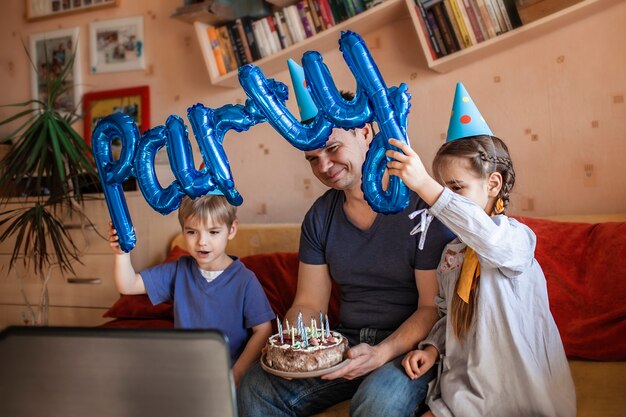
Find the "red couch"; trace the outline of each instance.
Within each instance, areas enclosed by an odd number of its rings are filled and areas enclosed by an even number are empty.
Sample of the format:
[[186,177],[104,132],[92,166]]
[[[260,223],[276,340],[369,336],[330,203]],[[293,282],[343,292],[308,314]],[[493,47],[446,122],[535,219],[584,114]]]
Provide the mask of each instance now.
[[[537,234],[536,256],[546,275],[551,309],[563,340],[577,388],[579,416],[623,416],[626,411],[626,317],[626,222],[588,223],[577,223],[518,217]],[[256,273],[276,313],[282,318],[291,304],[296,290],[298,262],[296,253],[275,252],[242,257],[242,262]],[[171,304],[152,306],[147,297],[143,296],[122,296],[104,316],[114,318],[105,327],[173,327]],[[338,310],[338,291],[334,288],[329,313],[332,322],[336,322]],[[342,404],[324,415],[347,415],[347,405]],[[166,260],[172,260],[186,252],[179,247],[174,247]]]

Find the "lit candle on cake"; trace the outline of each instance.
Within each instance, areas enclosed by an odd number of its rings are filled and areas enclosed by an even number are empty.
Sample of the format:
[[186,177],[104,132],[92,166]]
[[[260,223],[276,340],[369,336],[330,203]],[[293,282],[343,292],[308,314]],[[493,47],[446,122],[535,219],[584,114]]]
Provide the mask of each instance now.
[[321,337],[325,336],[324,335],[324,327],[322,311],[320,309],[319,316],[319,320],[321,332]]
[[284,344],[283,331],[282,325],[277,315],[276,317],[278,332],[280,337],[280,341],[281,345]]
[[290,331],[290,325],[288,319],[285,319],[286,329],[286,330],[289,335]]
[[294,347],[295,341],[295,328],[293,327],[291,327],[291,346]]
[[328,315],[327,313],[325,317],[326,333],[326,337],[328,337],[330,336],[329,323],[328,319]]
[[303,326],[303,338],[304,346],[307,347],[308,347],[308,337],[307,330],[306,326]]

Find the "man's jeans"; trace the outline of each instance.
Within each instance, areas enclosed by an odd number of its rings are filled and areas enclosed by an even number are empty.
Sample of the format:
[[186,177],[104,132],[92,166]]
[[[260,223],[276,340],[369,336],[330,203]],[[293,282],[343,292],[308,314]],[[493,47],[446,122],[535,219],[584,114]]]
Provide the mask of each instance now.
[[[264,372],[258,362],[251,367],[241,382],[238,389],[238,408],[240,417],[307,416],[318,413],[333,405],[351,398],[350,415],[356,417],[377,417],[386,416],[390,417],[413,416],[415,411],[424,400],[428,389],[428,382],[436,376],[436,367],[431,368],[428,373],[413,381],[406,374],[401,365],[402,355],[366,376],[354,380],[338,379],[328,381],[317,378],[287,380]],[[349,339],[351,347],[361,342],[373,345],[378,343],[391,333],[374,329],[364,329],[356,330],[337,328]]]

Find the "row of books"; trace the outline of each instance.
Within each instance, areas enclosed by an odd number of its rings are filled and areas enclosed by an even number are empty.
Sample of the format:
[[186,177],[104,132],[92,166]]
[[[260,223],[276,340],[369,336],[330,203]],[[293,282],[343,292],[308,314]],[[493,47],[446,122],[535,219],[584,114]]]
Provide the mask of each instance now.
[[220,76],[235,70],[240,66],[247,64],[276,53],[283,49],[287,48],[383,2],[385,0],[299,0],[293,4],[276,11],[271,15],[257,19],[246,17],[237,19],[218,27],[208,26],[207,35],[211,45]]
[[515,4],[515,0],[415,0],[417,12],[421,20],[422,28],[426,36],[433,59],[437,59],[500,35],[522,25],[521,19]]

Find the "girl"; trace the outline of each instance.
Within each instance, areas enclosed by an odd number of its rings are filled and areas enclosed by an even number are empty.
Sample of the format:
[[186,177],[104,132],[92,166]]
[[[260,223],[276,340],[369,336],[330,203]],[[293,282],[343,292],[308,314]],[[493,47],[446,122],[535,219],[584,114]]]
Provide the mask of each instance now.
[[[439,294],[436,299],[440,317],[427,338],[421,342],[418,349],[408,353],[402,362],[408,377],[415,379],[427,372],[441,355],[439,377],[431,385],[427,399],[430,410],[423,416],[576,416],[574,387],[558,330],[550,312],[545,277],[534,256],[536,237],[529,228],[504,214],[515,179],[515,175],[507,147],[500,139],[494,137],[478,112],[459,111],[455,105],[451,123],[471,124],[472,119],[483,126],[486,134],[477,134],[476,126],[450,127],[447,143],[440,148],[433,162],[433,173],[438,182],[428,174],[418,155],[407,145],[392,138],[389,143],[402,151],[387,151],[387,155],[395,160],[388,163],[389,173],[399,177],[432,207],[428,210],[458,236],[445,249],[438,268]],[[473,105],[465,89],[459,83],[462,106]]]

